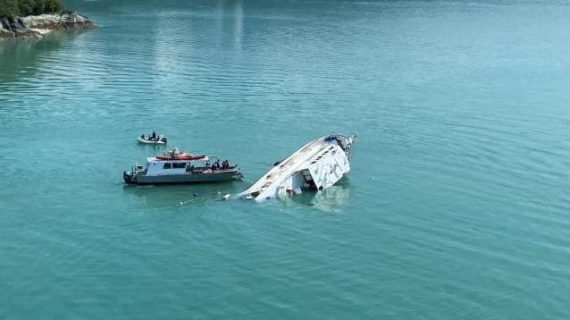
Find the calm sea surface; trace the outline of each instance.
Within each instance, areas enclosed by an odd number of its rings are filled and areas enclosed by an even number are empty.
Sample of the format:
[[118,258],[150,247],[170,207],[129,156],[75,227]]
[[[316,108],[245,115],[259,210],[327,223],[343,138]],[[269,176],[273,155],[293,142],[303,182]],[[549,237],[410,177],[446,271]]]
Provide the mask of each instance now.
[[[94,18],[101,27],[90,31],[52,35],[41,41],[0,42],[0,319],[558,319],[568,319],[569,155],[569,18],[567,1],[159,1],[74,1],[67,4]],[[309,140],[332,132],[358,133],[349,177],[326,192],[262,204],[219,200],[221,195],[243,190],[279,160]],[[194,186],[124,187],[121,171],[161,150],[135,144],[136,137],[153,129],[167,134],[172,146],[231,158],[243,167],[244,182]]]

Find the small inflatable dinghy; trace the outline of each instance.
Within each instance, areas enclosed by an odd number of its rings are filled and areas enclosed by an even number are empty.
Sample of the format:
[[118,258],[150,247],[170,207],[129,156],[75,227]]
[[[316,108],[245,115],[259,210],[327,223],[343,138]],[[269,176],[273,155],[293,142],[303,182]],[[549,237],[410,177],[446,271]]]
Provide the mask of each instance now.
[[163,136],[159,136],[157,140],[148,139],[144,138],[142,136],[137,138],[138,143],[145,144],[154,144],[163,145],[167,144],[167,138]]

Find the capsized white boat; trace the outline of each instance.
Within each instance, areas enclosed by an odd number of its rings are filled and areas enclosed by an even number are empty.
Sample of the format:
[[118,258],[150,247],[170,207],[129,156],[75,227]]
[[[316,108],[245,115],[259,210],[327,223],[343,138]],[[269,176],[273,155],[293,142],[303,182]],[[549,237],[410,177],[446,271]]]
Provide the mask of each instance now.
[[274,198],[279,198],[298,193],[305,189],[320,191],[332,186],[351,170],[349,162],[353,142],[355,141],[356,135],[349,136],[338,134],[333,134],[309,142],[290,156],[278,163],[248,189],[236,196],[240,198],[249,199],[259,202]]

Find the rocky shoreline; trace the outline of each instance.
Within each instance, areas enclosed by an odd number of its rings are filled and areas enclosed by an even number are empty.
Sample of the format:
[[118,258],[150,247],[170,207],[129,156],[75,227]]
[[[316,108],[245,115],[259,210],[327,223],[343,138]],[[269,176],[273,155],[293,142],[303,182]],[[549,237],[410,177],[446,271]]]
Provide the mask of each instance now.
[[4,37],[11,38],[41,38],[46,34],[56,30],[69,29],[79,29],[95,27],[95,23],[87,17],[74,12],[69,13],[53,14],[45,14],[33,16],[8,18],[6,17],[0,17],[0,38]]

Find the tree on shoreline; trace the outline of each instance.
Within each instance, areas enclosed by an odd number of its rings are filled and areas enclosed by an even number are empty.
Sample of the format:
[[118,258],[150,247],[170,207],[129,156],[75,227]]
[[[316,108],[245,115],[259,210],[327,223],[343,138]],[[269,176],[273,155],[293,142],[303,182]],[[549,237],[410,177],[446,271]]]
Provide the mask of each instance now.
[[63,6],[59,0],[0,0],[0,17],[11,17],[20,16],[37,15],[45,13],[52,13],[60,11],[63,9]]

